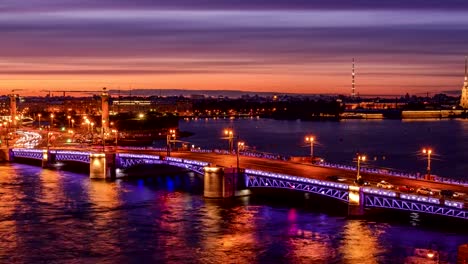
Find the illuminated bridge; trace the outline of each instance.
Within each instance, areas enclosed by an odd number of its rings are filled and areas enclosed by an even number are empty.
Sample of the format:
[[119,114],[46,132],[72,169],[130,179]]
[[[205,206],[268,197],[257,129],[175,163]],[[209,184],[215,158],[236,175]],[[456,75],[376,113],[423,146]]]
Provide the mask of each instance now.
[[[374,208],[393,209],[459,218],[468,220],[468,210],[464,202],[433,197],[399,192],[390,190],[356,186],[342,182],[335,182],[327,181],[325,176],[331,173],[339,173],[344,177],[353,178],[354,174],[341,170],[326,168],[319,168],[315,166],[289,163],[285,161],[271,160],[256,158],[242,157],[242,169],[238,170],[231,165],[235,163],[235,155],[227,155],[208,153],[173,153],[172,157],[150,153],[137,153],[133,151],[106,153],[97,153],[86,151],[63,150],[21,149],[9,149],[10,161],[37,160],[45,167],[51,163],[72,162],[89,166],[91,178],[103,178],[119,176],[116,172],[140,165],[167,165],[180,168],[204,175],[204,193],[205,197],[221,198],[247,194],[249,189],[262,188],[285,189],[329,197],[348,204],[350,215],[363,215],[365,208]],[[466,186],[458,186],[456,191],[465,190]],[[448,187],[445,183],[432,183]],[[401,179],[408,181],[415,181],[412,179]]]

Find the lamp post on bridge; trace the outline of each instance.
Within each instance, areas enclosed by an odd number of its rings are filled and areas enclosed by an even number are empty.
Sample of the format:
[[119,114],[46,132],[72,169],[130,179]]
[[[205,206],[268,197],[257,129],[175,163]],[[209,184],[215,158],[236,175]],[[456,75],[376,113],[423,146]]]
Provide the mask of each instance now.
[[232,129],[225,129],[224,131],[224,135],[226,136],[225,140],[226,139],[228,140],[229,148],[228,147],[229,153],[232,153],[233,149],[233,147],[234,133]]
[[315,138],[312,136],[306,136],[305,139],[306,142],[309,143],[310,143],[310,151],[311,161],[313,164],[314,160],[314,153],[313,149],[314,143]]
[[174,129],[169,129],[167,133],[166,141],[167,147],[167,156],[170,156],[171,152],[171,147],[172,137],[174,137],[174,141],[175,141],[176,135],[176,130]]
[[244,150],[245,144],[246,143],[242,141],[238,141],[237,144],[237,149],[236,153],[237,159],[237,173],[239,173],[240,167],[240,150]]
[[38,126],[40,130],[41,127],[41,118],[42,114],[40,113],[36,116],[38,116]]
[[360,172],[360,165],[362,161],[363,163],[366,159],[366,156],[364,155],[362,155],[358,153],[357,156],[357,173],[356,180],[359,181],[361,177]]
[[427,154],[427,172],[426,176],[427,178],[425,179],[430,180],[431,168],[431,159],[432,149],[428,148],[429,149],[424,148],[422,151],[423,154]]

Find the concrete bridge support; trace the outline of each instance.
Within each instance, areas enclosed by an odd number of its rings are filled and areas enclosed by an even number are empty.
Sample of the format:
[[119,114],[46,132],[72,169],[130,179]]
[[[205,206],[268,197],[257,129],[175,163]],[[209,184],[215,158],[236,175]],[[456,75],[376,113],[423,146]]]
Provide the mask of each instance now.
[[236,169],[231,168],[211,167],[205,167],[204,182],[204,197],[209,198],[226,198],[238,196],[242,196],[250,194],[249,190],[245,190],[245,183],[242,182],[243,176],[243,172],[239,173]]
[[348,212],[348,216],[355,217],[363,216],[364,214],[364,196],[362,188],[358,186],[354,186],[350,185],[349,188],[349,199]]
[[90,178],[95,179],[108,179],[115,178],[116,173],[115,158],[115,153],[90,153]]
[[11,149],[7,148],[3,148],[1,149],[0,150],[0,161],[5,162],[7,162],[12,161],[13,157],[13,155],[11,155]]
[[48,150],[44,149],[43,152],[41,164],[42,169],[43,168],[45,168],[49,166],[49,160],[51,156],[50,152]]
[[90,156],[90,178],[97,179],[105,179],[106,177],[106,170],[107,172],[106,163],[106,158],[105,153],[91,153]]

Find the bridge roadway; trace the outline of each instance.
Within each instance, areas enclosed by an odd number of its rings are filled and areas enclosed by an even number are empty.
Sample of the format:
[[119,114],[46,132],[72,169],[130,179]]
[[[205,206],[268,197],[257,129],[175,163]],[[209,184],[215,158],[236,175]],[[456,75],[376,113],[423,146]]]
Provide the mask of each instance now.
[[[287,161],[275,160],[245,156],[240,156],[240,167],[245,168],[295,176],[325,180],[327,176],[337,175],[341,178],[345,179],[344,183],[352,184],[356,177],[356,172],[342,169],[317,166],[310,164]],[[415,188],[426,187],[436,190],[442,190],[446,189],[464,193],[468,192],[468,187],[452,184],[409,178],[387,175],[367,173],[361,173],[363,178],[374,186],[382,180],[387,181],[395,186],[403,185],[407,185]],[[236,155],[196,152],[190,152],[172,152],[170,156],[186,159],[202,161],[216,165],[226,167],[237,167],[237,161]],[[117,152],[155,154],[165,156],[165,152],[146,150],[120,150]],[[461,197],[462,200],[467,197]]]

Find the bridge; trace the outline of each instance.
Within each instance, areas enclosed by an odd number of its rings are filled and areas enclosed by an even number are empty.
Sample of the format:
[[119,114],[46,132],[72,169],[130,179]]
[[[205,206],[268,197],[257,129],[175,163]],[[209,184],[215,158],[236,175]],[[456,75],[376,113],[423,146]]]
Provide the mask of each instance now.
[[[233,166],[237,161],[238,156],[223,152],[173,152],[171,156],[167,156],[164,150],[142,150],[120,149],[114,151],[102,152],[65,149],[37,149],[15,148],[9,150],[9,160],[13,162],[30,161],[36,161],[44,167],[63,162],[72,162],[81,166],[89,166],[89,178],[108,178],[119,177],[122,171],[140,165],[163,165],[181,168],[204,176],[204,196],[210,198],[224,198],[249,194],[250,190],[258,188],[285,189],[323,196],[335,199],[348,205],[348,215],[363,215],[366,208],[396,209],[457,218],[468,220],[468,207],[463,200],[450,199],[399,192],[394,190],[382,189],[364,186],[358,186],[353,183],[356,173],[348,168],[334,168],[318,164],[308,164],[261,157],[241,156],[239,160],[239,168]],[[377,174],[370,171],[361,173],[366,180],[375,183],[383,179],[398,185],[424,186],[432,188],[449,189],[458,192],[466,192],[468,186],[463,183],[456,184],[450,183],[429,181],[407,177]],[[337,182],[328,180],[330,175],[340,175],[343,181]]]

